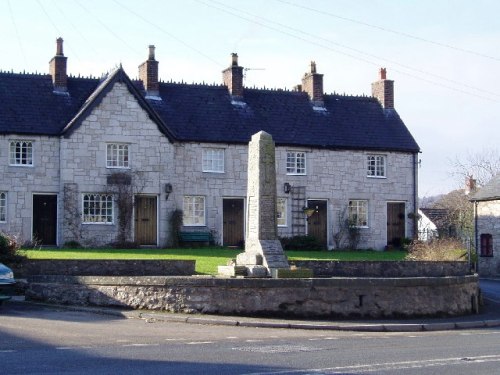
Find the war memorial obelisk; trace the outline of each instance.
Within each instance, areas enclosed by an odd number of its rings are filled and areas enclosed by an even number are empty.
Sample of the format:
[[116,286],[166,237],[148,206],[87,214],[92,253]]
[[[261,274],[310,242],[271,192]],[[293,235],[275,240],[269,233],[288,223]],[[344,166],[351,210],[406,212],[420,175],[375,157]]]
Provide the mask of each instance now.
[[261,131],[253,135],[249,143],[248,156],[247,208],[247,225],[245,239],[245,252],[238,255],[236,261],[236,266],[245,266],[247,270],[247,276],[254,277],[263,277],[271,275],[273,269],[290,268],[277,234],[276,209],[276,177],[275,146],[271,134]]

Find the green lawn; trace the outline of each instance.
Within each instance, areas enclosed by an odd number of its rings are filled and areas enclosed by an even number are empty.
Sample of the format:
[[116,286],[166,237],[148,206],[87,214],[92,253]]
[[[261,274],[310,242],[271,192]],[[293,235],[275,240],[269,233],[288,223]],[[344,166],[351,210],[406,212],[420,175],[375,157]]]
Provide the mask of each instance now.
[[[45,249],[21,250],[20,254],[26,256],[31,259],[179,259],[196,260],[196,272],[199,274],[217,274],[217,265],[227,265],[228,261],[236,257],[243,250],[214,247],[212,248],[192,248],[170,249]],[[286,251],[289,260],[329,260],[352,261],[386,261],[403,260],[407,253],[403,251],[386,251],[382,252],[374,251]]]

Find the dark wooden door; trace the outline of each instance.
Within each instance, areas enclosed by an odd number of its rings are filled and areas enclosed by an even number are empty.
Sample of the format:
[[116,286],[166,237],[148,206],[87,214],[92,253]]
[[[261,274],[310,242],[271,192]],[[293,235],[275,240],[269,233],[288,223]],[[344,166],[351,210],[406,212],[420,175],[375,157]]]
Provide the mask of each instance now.
[[308,200],[308,208],[314,209],[314,213],[307,219],[307,231],[308,235],[316,238],[319,243],[323,245],[323,247],[327,248],[327,202],[323,200]]
[[244,242],[244,199],[223,199],[223,246],[242,246]]
[[405,236],[405,202],[387,202],[387,244],[396,247],[400,247]]
[[143,196],[136,196],[135,229],[135,241],[140,245],[157,245],[157,197]]
[[47,195],[37,194],[33,196],[33,240],[43,245],[57,245],[57,195]]

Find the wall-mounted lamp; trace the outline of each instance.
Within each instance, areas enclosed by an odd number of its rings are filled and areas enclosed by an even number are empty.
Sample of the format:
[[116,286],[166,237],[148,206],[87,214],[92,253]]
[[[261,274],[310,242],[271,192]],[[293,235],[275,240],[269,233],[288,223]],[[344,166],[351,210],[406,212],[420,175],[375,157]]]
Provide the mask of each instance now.
[[168,183],[166,183],[165,186],[166,199],[167,201],[171,192],[172,194],[173,189],[172,184]]
[[291,184],[290,184],[286,182],[285,184],[284,182],[284,191],[287,195],[288,194],[291,192],[292,188]]

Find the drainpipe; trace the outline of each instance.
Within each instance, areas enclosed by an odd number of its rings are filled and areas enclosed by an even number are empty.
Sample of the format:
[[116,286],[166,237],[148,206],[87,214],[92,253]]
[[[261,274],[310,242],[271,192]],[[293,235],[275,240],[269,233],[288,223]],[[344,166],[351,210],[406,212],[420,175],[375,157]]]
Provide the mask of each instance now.
[[476,256],[475,265],[475,272],[479,274],[479,270],[478,243],[478,221],[477,210],[478,202],[474,200],[474,227],[475,247],[475,252]]
[[413,185],[414,209],[413,232],[413,238],[414,240],[418,240],[418,190],[417,186],[418,182],[417,173],[417,166],[418,162],[417,157],[417,153],[413,153]]

